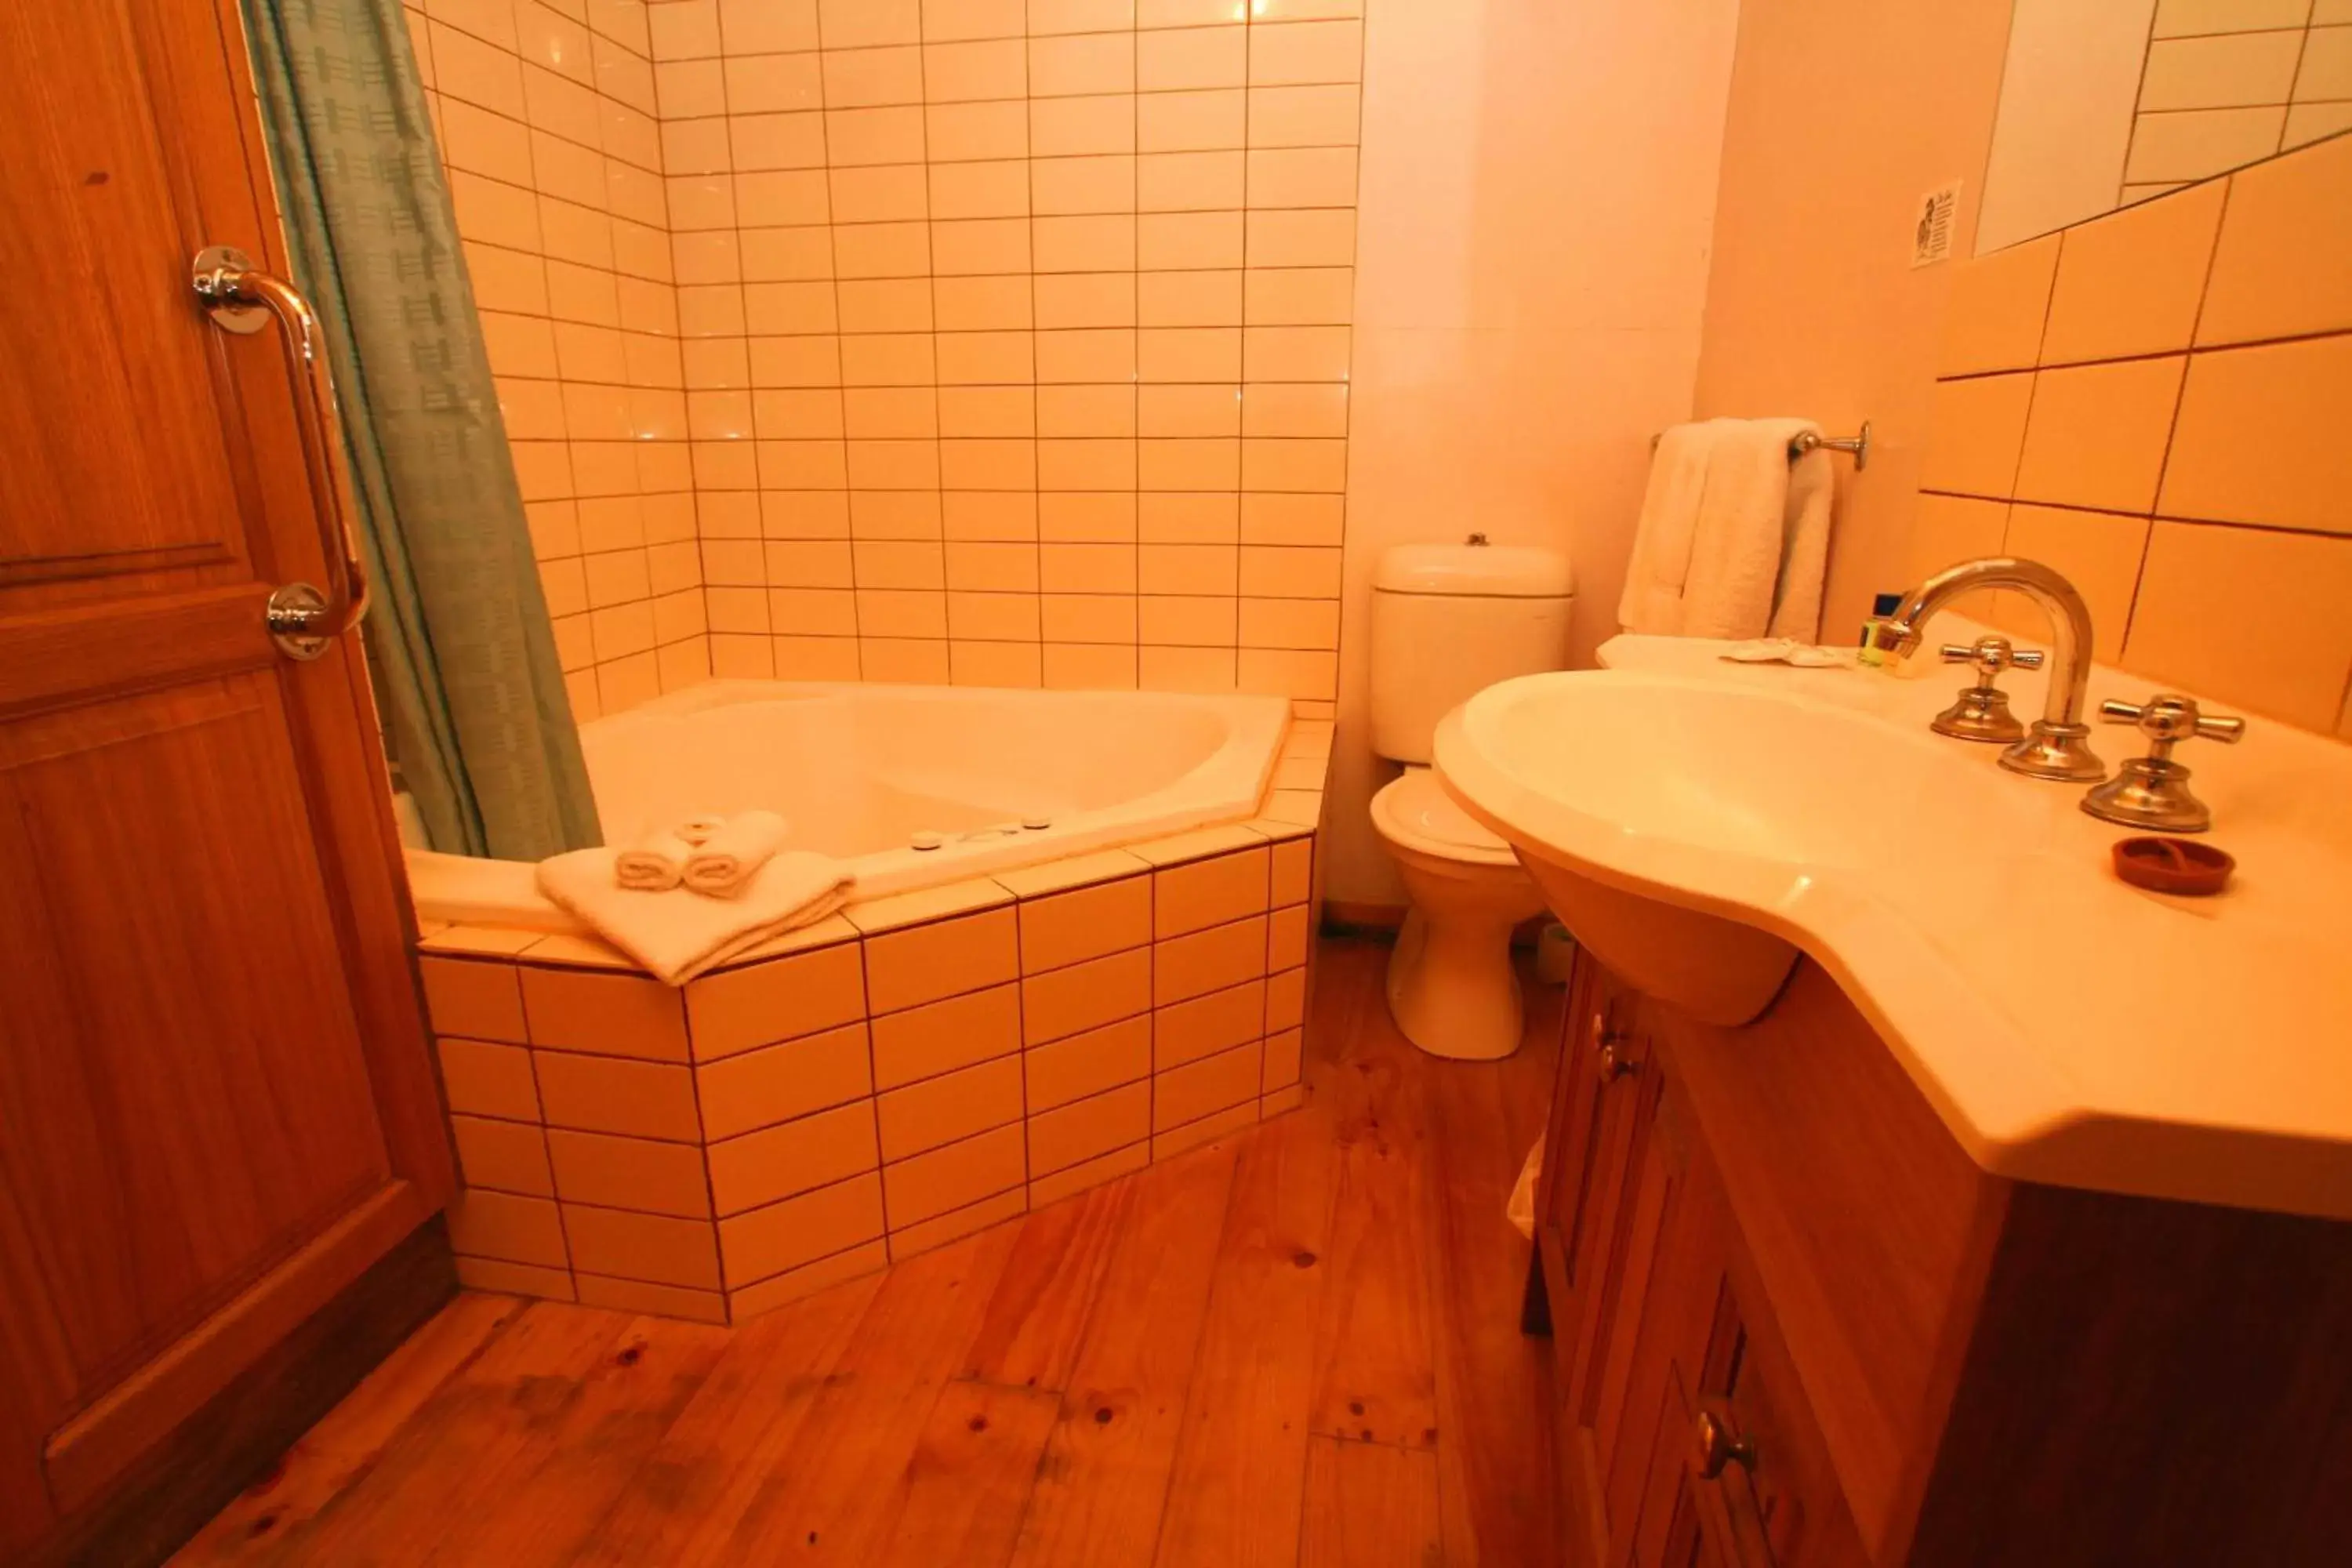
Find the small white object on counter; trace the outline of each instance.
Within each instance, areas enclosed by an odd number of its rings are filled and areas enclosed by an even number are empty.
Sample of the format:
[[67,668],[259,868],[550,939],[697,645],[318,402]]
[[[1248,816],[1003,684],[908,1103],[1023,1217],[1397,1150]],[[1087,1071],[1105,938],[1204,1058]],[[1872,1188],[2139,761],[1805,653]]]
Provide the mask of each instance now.
[[1783,663],[1799,668],[1858,668],[1857,661],[1852,653],[1801,642],[1790,637],[1776,637],[1733,643],[1722,648],[1717,657],[1723,660],[1739,663]]

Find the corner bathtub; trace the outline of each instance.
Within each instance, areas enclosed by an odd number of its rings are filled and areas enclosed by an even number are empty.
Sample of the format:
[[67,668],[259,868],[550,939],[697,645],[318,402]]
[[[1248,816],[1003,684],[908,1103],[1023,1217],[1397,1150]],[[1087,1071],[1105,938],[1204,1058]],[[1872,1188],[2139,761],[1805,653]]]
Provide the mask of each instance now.
[[[731,680],[705,683],[581,727],[583,747],[606,843],[618,847],[685,817],[768,808],[788,820],[790,847],[832,855],[855,866],[856,901],[888,896],[1253,816],[1271,775],[1288,719],[1288,703],[1281,698]],[[420,919],[561,932],[581,928],[537,892],[531,865],[410,850],[406,860]]]

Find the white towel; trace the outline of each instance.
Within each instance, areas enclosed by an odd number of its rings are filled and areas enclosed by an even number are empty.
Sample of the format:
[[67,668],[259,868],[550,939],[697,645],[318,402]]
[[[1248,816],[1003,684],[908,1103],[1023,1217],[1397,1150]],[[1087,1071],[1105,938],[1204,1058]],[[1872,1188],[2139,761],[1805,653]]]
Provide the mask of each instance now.
[[1693,552],[1695,532],[1720,421],[1669,426],[1656,441],[1619,611],[1620,624],[1629,632],[1679,636],[1683,627],[1682,597]]
[[678,887],[696,843],[676,827],[653,831],[616,855],[614,862],[614,881],[619,888],[656,893]]
[[731,816],[696,846],[683,865],[683,885],[697,892],[718,898],[736,898],[746,889],[751,878],[782,846],[787,828],[783,819],[772,812],[751,810]]
[[854,873],[836,859],[805,851],[773,856],[761,866],[738,898],[719,900],[680,887],[661,893],[623,889],[615,884],[613,849],[583,849],[551,858],[537,866],[537,885],[542,893],[671,986],[680,985],[784,931],[824,919],[846,902]]
[[1817,635],[1822,575],[1826,561],[1831,487],[1828,456],[1818,448],[1791,463],[1787,447],[1795,436],[1817,428],[1808,420],[1717,420],[1672,427],[1662,436],[1653,464],[1619,614],[1626,631],[1744,640],[1769,634],[1810,639]]
[[[1777,587],[1769,629],[1769,635],[1812,644],[1820,636],[1834,488],[1833,463],[1830,452],[1817,447],[1788,465],[1783,542]],[[1792,426],[1790,435],[1816,428],[1808,423],[1783,422]]]

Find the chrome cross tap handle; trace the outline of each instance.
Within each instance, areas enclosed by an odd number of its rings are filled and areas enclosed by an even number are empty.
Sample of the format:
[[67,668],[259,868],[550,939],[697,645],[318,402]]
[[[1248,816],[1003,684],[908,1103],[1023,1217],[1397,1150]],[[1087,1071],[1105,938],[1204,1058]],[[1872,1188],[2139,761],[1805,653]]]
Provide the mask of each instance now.
[[2211,810],[2187,787],[2191,770],[2171,759],[2172,749],[2182,741],[2202,738],[2235,744],[2247,730],[2242,718],[2203,715],[2193,700],[2178,694],[2160,693],[2139,704],[2110,700],[2100,704],[2099,714],[2105,721],[2134,724],[2150,742],[2148,755],[2124,762],[2115,778],[2089,791],[2081,804],[2085,812],[2103,820],[2168,832],[2200,832],[2210,826]]
[[1978,673],[1974,684],[1961,690],[1954,703],[1931,721],[1931,728],[1938,733],[1965,740],[2008,744],[2022,739],[2026,727],[2010,710],[2007,696],[1996,684],[2000,674],[2010,668],[2040,668],[2045,658],[2041,650],[2017,649],[2004,636],[1986,635],[1971,645],[1943,645],[1938,651],[1944,663],[1970,665]]

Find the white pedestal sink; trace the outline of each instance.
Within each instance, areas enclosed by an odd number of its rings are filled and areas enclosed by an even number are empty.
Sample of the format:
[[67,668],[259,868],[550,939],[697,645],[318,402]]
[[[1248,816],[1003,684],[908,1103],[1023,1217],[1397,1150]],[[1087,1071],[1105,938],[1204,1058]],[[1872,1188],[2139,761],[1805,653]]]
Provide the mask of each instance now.
[[[1972,1160],[2013,1179],[2352,1218],[2352,747],[2271,722],[2196,761],[2198,791],[2215,807],[2214,836],[2239,861],[2231,889],[2214,899],[2174,899],[2126,886],[2112,872],[2111,847],[2128,832],[2080,811],[2082,787],[2017,776],[1998,766],[1998,749],[1934,736],[1927,728],[1953,685],[1843,666],[1810,670],[1723,662],[1720,643],[1624,636],[1601,650],[1611,669],[1525,677],[1485,690],[1440,725],[1433,759],[1443,783],[1474,816],[1507,839],[1580,940],[1631,984],[1690,1016],[1733,1028],[1771,1005],[1800,950],[1839,983]],[[2097,668],[2088,699],[2146,700],[2147,678]],[[2042,675],[2011,671],[2012,701],[2031,710]]]
[[1750,1021],[1769,1005],[1798,958],[1796,901],[1830,889],[1867,901],[1874,880],[1899,875],[1958,899],[1997,896],[1998,865],[2033,834],[2037,816],[2017,781],[1955,763],[1948,743],[1833,703],[1672,675],[1601,669],[1541,675],[1498,683],[1448,717],[1436,734],[1435,764],[1447,787],[1471,814],[1511,843],[1565,924],[1628,984],[1703,1021],[1731,1027]]

